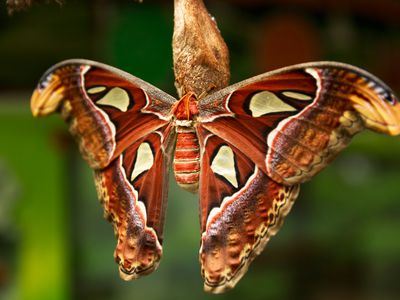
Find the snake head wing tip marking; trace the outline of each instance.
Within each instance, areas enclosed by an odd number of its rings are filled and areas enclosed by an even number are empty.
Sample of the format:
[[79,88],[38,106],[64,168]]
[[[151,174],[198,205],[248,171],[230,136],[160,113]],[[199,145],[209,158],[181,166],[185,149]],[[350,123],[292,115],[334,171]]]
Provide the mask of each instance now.
[[64,89],[55,87],[58,81],[58,77],[52,76],[51,77],[50,81],[44,86],[39,85],[34,91],[31,98],[31,110],[34,117],[45,116],[50,114],[56,111],[60,105],[60,104],[64,97],[63,93]]

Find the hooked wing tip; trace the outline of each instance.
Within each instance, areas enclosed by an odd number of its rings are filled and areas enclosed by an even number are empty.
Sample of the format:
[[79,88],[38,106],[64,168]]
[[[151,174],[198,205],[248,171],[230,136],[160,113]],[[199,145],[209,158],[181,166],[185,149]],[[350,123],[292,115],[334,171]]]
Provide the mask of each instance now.
[[34,117],[45,116],[50,114],[57,110],[61,102],[64,98],[64,91],[65,89],[60,83],[58,76],[53,76],[49,75],[44,83],[42,80],[34,91],[31,98],[31,110]]

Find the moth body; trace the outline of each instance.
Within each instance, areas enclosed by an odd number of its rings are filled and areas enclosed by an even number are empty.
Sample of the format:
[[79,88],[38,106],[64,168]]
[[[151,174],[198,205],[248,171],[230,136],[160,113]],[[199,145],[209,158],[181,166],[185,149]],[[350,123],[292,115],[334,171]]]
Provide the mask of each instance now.
[[173,109],[174,116],[176,117],[174,124],[177,135],[173,166],[176,182],[184,189],[191,192],[197,192],[199,184],[200,168],[200,147],[197,135],[194,126],[195,120],[194,120],[198,113],[197,100],[193,94],[187,94],[178,101]]

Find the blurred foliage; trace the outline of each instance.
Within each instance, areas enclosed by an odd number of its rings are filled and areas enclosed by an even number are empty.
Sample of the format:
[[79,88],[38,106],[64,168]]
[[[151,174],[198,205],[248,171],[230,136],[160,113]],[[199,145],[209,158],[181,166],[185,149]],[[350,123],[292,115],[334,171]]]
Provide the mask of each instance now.
[[[31,10],[8,17],[2,1],[0,8],[0,299],[15,300],[42,299],[121,299],[134,298],[159,299],[277,299],[398,299],[400,295],[398,280],[400,276],[400,185],[400,139],[366,132],[359,135],[331,166],[303,186],[298,200],[277,237],[273,238],[262,255],[258,257],[237,287],[227,294],[215,296],[204,294],[198,264],[199,233],[197,196],[183,191],[171,182],[165,234],[164,255],[158,270],[149,276],[134,282],[125,282],[119,279],[117,266],[112,257],[116,242],[110,225],[103,218],[102,208],[97,201],[91,172],[82,160],[58,115],[38,121],[32,118],[29,111],[30,93],[43,72],[51,65],[62,59],[80,57],[98,60],[121,68],[154,84],[174,95],[171,52],[172,12],[171,1],[146,1],[142,4],[125,1],[70,1],[61,8],[57,5],[35,6]],[[365,2],[378,8],[371,10],[337,1],[324,7],[313,1],[270,1],[226,1],[208,2],[231,51],[232,82],[284,65],[311,60],[340,60],[366,68],[380,77],[400,94],[400,20],[393,19],[393,1]]]

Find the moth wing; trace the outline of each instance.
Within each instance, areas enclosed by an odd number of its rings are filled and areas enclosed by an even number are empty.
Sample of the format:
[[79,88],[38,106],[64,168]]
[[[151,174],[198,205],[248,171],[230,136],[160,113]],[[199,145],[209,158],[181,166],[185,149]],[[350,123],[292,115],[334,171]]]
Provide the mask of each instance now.
[[171,153],[173,148],[172,142],[174,138],[174,133],[168,125],[145,136],[131,145],[105,168],[95,171],[95,181],[99,198],[103,205],[105,212],[105,217],[112,222],[118,242],[114,254],[115,259],[119,265],[121,279],[129,280],[134,279],[151,272],[157,268],[162,255],[163,230],[168,194],[168,179]]
[[149,273],[157,267],[162,253],[162,239],[164,219],[167,197],[170,159],[175,134],[171,126],[171,109],[176,99],[145,82],[118,69],[92,61],[82,60],[68,60],[55,65],[44,74],[32,96],[31,106],[34,116],[43,116],[58,111],[68,124],[70,131],[77,141],[83,157],[95,171],[95,178],[98,194],[104,208],[105,215],[113,224],[118,241],[115,253],[115,258],[119,264],[121,277],[127,280]]
[[150,133],[168,124],[171,118],[171,108],[176,99],[140,79],[118,69],[96,62],[85,60],[67,60],[56,65],[49,69],[42,77],[32,96],[31,105],[33,116],[44,116],[58,111],[68,124],[70,132],[78,142],[83,157],[93,169],[100,169],[105,167],[131,144]]
[[197,129],[202,153],[200,181],[200,193],[202,240],[200,253],[205,289],[217,293],[232,288],[246,271],[250,263],[262,250],[271,236],[276,233],[298,194],[298,185],[322,170],[350,141],[355,134],[366,128],[392,135],[400,134],[400,104],[390,89],[378,79],[367,72],[349,65],[330,62],[321,62],[298,65],[260,75],[217,92],[199,101],[199,113]]
[[299,186],[287,186],[277,183],[260,170],[254,162],[237,148],[219,137],[205,130],[199,129],[202,153],[200,185],[200,214],[202,234],[201,238],[200,259],[205,290],[215,293],[220,293],[234,287],[247,270],[249,265],[253,260],[264,248],[269,239],[278,231],[283,222],[284,218],[290,210],[298,194]]
[[277,182],[290,185],[301,183],[308,180],[331,162],[342,149],[348,145],[354,135],[365,128],[392,135],[398,135],[400,131],[400,104],[392,91],[384,83],[364,70],[345,64],[330,62],[319,62],[293,66],[261,75],[222,90],[204,99],[199,105],[200,114],[199,120],[204,128],[231,143],[256,162],[257,166],[266,174]]

